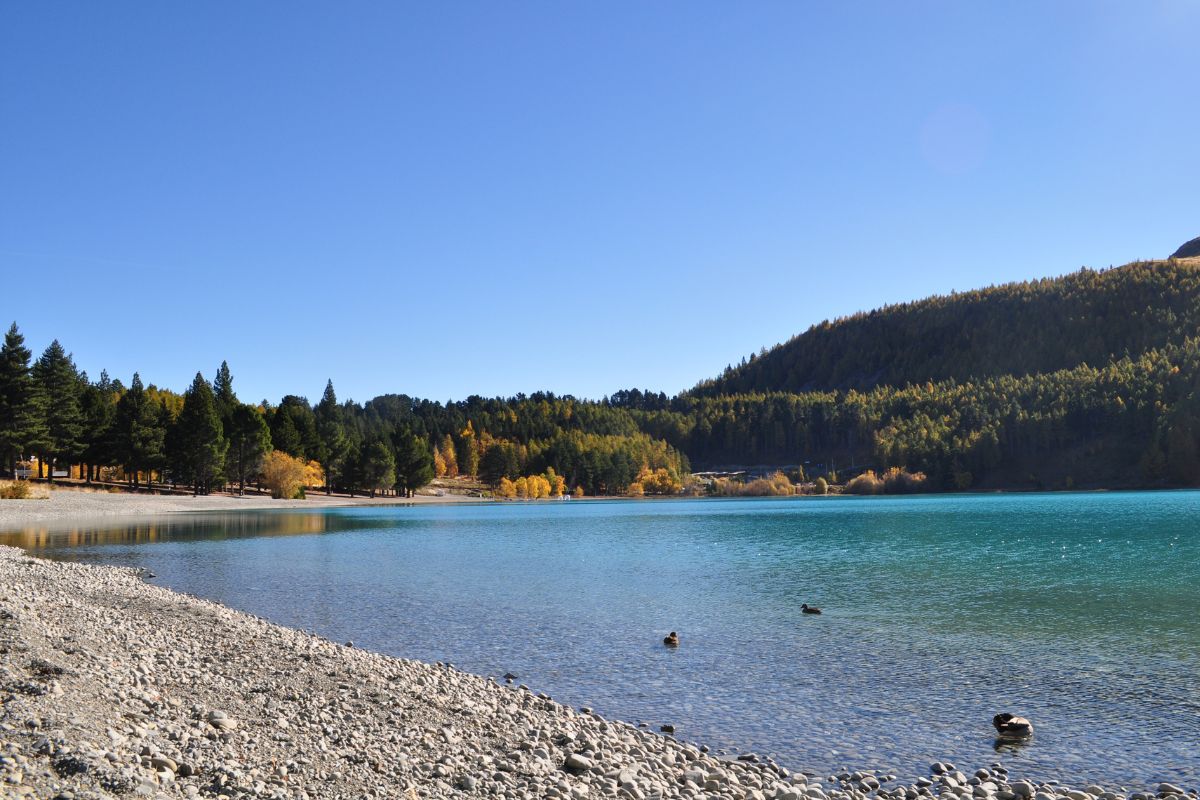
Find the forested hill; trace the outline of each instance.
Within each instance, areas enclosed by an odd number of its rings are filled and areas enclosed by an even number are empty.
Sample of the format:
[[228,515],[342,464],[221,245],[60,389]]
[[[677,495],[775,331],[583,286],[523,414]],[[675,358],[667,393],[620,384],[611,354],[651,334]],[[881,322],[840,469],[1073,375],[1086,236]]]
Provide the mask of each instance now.
[[1173,260],[1135,263],[1102,271],[1085,269],[1062,277],[1008,284],[896,305],[821,324],[695,388],[690,394],[703,397],[763,392],[858,390],[952,380],[1049,373],[1085,364],[1098,365],[1181,342],[1200,331],[1200,262]]

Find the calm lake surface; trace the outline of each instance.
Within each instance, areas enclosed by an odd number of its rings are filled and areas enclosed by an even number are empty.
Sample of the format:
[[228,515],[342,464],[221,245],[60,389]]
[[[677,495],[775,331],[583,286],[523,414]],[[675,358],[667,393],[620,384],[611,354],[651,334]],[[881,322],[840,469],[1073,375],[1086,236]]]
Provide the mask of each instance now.
[[[675,724],[678,737],[739,753],[771,754],[792,770],[879,768],[911,779],[939,759],[970,769],[1002,760],[1016,775],[1141,787],[1160,780],[1200,784],[1200,492],[1149,493],[497,504],[180,515],[130,525],[110,521],[0,534],[0,540],[48,557],[149,568],[161,584],[358,646],[498,676],[511,671],[534,690],[630,723]],[[989,719],[1006,709],[1032,718],[1037,736],[1025,747],[996,750]],[[683,644],[668,651],[660,639],[677,630]],[[823,607],[820,617],[800,615],[803,602]]]

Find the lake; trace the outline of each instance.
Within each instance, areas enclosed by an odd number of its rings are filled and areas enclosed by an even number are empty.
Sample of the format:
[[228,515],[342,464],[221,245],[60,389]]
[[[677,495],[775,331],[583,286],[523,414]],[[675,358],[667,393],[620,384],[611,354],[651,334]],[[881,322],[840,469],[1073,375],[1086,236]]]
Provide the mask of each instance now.
[[[938,759],[971,769],[1001,760],[1016,776],[1141,787],[1162,780],[1200,784],[1200,491],[867,498],[560,502],[187,514],[135,522],[79,522],[0,534],[0,540],[46,557],[148,568],[155,582],[357,646],[496,676],[512,671],[533,690],[629,723],[675,724],[678,737],[736,753],[771,755],[793,770],[879,769],[912,779]],[[1037,733],[1026,746],[998,748],[989,720],[1003,710],[1030,717]],[[668,650],[660,640],[678,630],[682,645]],[[801,615],[801,602],[824,608],[821,616]]]

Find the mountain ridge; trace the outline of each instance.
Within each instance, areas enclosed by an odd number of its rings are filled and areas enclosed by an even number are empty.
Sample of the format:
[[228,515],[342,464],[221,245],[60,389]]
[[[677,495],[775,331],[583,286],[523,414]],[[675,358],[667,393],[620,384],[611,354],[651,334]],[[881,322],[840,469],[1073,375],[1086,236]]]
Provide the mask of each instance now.
[[808,330],[727,370],[719,377],[700,383],[687,394],[701,397],[754,392],[866,391],[879,386],[1053,372],[1083,364],[1101,364],[1128,354],[1132,356],[1177,342],[1200,329],[1200,261],[1174,259],[1142,261],[1103,270],[1082,269],[1059,277],[1010,283],[890,305],[811,326]]

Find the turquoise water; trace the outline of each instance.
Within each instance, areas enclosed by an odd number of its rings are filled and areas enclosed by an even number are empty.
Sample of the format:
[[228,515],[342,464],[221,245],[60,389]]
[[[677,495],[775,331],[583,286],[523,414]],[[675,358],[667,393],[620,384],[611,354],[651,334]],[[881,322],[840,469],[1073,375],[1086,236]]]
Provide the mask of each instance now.
[[[0,537],[51,557],[147,567],[165,585],[359,646],[497,676],[512,672],[533,689],[632,723],[675,724],[678,737],[739,753],[770,754],[792,769],[878,768],[913,778],[936,759],[973,767],[1002,761],[1017,775],[1142,787],[1152,781],[1200,782],[1200,492],[499,504],[182,515],[129,527],[109,522]],[[1037,735],[1024,747],[997,750],[989,719],[1000,711],[1018,712],[1034,721]],[[681,647],[668,651],[660,640],[671,629],[680,632]],[[819,618],[798,613],[803,602],[823,607]]]

